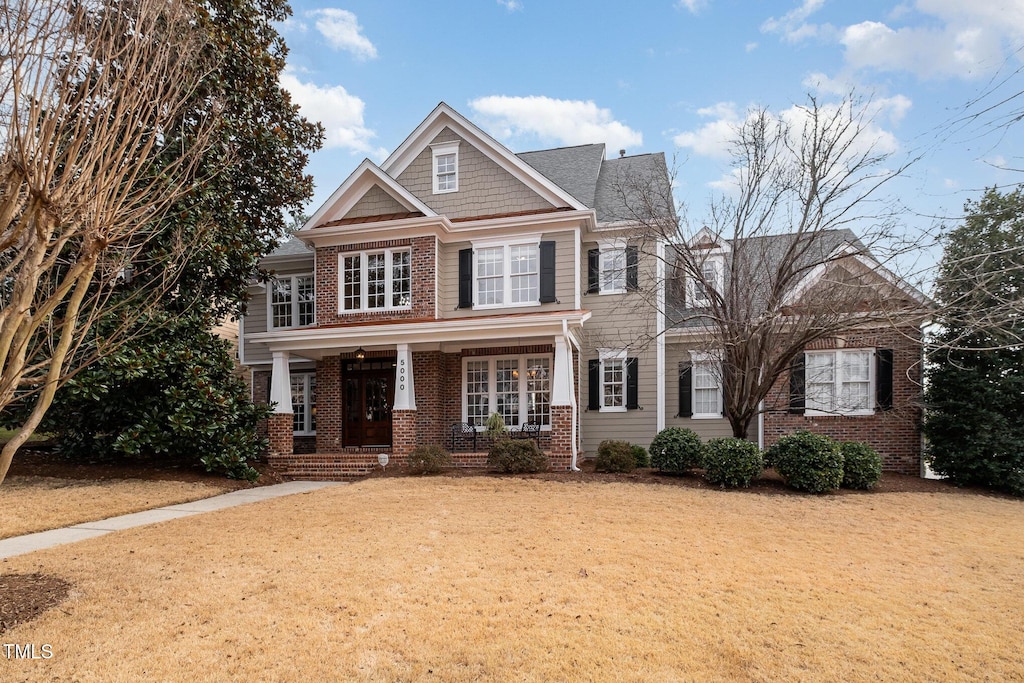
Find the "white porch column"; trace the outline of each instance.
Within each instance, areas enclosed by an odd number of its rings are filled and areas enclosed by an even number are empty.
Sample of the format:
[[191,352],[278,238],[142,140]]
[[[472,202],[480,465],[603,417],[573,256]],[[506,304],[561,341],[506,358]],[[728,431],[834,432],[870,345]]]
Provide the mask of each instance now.
[[394,410],[416,410],[412,358],[412,354],[408,344],[396,344],[397,354],[394,401]]
[[568,343],[563,334],[555,338],[555,346],[551,406],[569,406],[573,404],[572,398],[573,390],[571,356]]
[[274,408],[274,413],[293,413],[293,408],[291,398],[291,393],[289,359],[289,353],[285,351],[273,351],[273,358],[271,385],[269,401],[276,404]]

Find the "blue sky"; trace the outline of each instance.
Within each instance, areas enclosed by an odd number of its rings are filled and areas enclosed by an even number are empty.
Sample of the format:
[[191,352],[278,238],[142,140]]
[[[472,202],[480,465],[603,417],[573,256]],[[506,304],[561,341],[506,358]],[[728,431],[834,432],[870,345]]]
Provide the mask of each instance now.
[[634,3],[524,0],[461,0],[449,2],[303,0],[293,2],[294,17],[279,28],[291,51],[283,82],[307,117],[322,121],[328,134],[325,147],[310,159],[317,192],[308,212],[313,212],[366,156],[380,163],[442,99],[515,151],[605,141],[609,155],[661,151],[678,164],[677,193],[692,221],[699,222],[709,197],[720,189],[728,171],[725,152],[731,129],[753,104],[782,114],[812,93],[827,104],[852,89],[872,100],[872,136],[898,160],[923,155],[894,189],[910,209],[906,221],[924,229],[943,217],[959,218],[965,200],[977,198],[985,186],[1017,184],[1024,179],[1024,124],[1000,129],[991,124],[1010,104],[974,120],[950,124],[1024,88],[1024,0],[649,0]]

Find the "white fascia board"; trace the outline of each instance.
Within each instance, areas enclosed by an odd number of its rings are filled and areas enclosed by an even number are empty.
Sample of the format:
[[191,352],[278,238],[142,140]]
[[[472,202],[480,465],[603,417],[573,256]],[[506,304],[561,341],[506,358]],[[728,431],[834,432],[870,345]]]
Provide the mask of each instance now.
[[444,127],[450,127],[461,137],[554,206],[566,205],[578,210],[587,208],[568,193],[520,159],[506,147],[442,101],[431,113],[382,164],[381,169],[397,178],[429,144]]
[[498,218],[452,222],[446,234],[438,235],[442,241],[446,242],[493,238],[495,232],[504,231],[514,234],[521,232],[547,232],[559,230],[574,230],[592,223],[594,211],[588,209],[581,211],[563,211]]
[[704,227],[685,242],[688,249],[694,249],[704,242],[718,245],[709,251],[714,253],[727,253],[731,251],[731,246],[728,240],[710,230],[708,227]]
[[441,234],[451,230],[451,222],[444,216],[426,216],[394,220],[317,228],[307,232],[303,230],[297,233],[303,240],[317,247],[332,246],[357,242],[369,242]]
[[384,186],[411,211],[419,211],[430,217],[437,214],[397,182],[369,159],[364,159],[359,165],[304,225],[297,235],[301,237],[307,231],[322,223],[328,214],[338,214],[344,216],[375,183]]
[[264,257],[260,262],[261,266],[269,270],[291,268],[298,269],[307,268],[315,259],[315,254],[313,250],[303,254],[294,254]]
[[553,336],[562,334],[564,320],[567,325],[579,327],[592,316],[589,311],[571,312],[556,312],[519,317],[499,316],[483,318],[464,318],[425,322],[398,323],[387,325],[370,325],[339,328],[308,328],[274,332],[250,334],[249,341],[265,343],[271,351],[283,351],[324,350],[376,344],[392,345],[399,342],[410,344],[462,341],[481,341],[508,342],[509,338]]

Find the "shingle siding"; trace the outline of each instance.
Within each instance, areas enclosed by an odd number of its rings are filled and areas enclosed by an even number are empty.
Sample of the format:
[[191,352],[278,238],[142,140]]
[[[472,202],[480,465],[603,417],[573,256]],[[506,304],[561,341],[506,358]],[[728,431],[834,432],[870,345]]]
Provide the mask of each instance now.
[[409,210],[378,185],[374,185],[364,195],[345,215],[346,219],[385,215],[405,212]]

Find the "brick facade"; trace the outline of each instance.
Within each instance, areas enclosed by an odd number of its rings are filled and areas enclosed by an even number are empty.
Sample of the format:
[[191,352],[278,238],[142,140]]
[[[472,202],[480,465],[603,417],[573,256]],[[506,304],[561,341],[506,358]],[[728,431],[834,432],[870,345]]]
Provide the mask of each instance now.
[[268,432],[270,456],[288,456],[293,454],[293,413],[274,413],[268,419]]
[[922,406],[921,399],[922,363],[919,331],[913,328],[896,331],[889,329],[854,331],[844,337],[820,341],[807,350],[872,348],[893,350],[893,409],[885,411],[877,411],[871,416],[832,416],[793,414],[789,412],[789,373],[782,376],[773,388],[764,417],[764,439],[766,449],[784,436],[799,430],[806,430],[838,439],[867,442],[881,455],[885,471],[920,475]]
[[[408,239],[356,243],[316,248],[316,318],[318,326],[323,326],[409,319],[436,318],[435,266],[436,260],[436,240],[432,235]],[[350,252],[369,251],[409,246],[411,255],[411,307],[407,310],[357,311],[339,314],[339,289],[341,278],[339,255]]]

